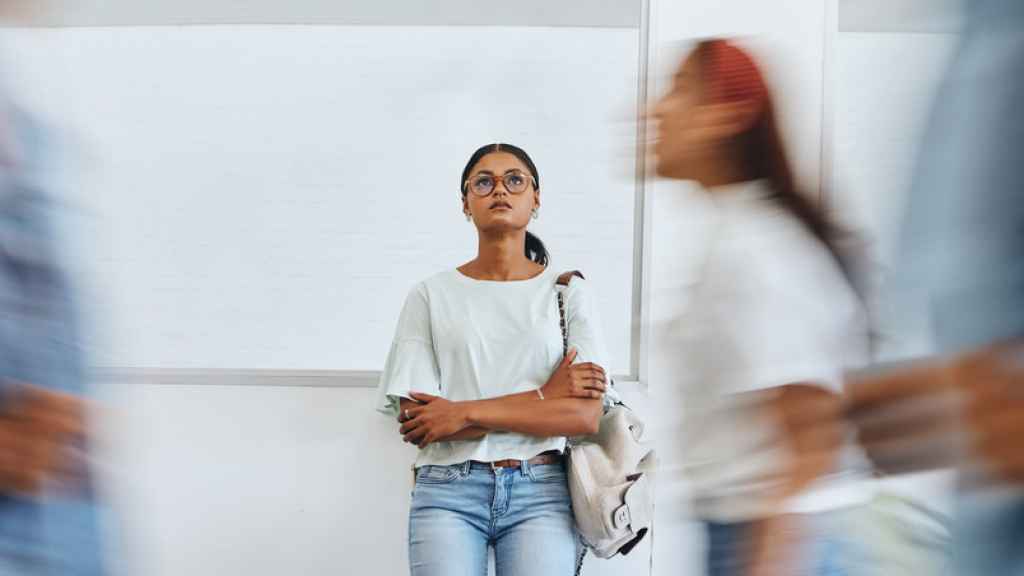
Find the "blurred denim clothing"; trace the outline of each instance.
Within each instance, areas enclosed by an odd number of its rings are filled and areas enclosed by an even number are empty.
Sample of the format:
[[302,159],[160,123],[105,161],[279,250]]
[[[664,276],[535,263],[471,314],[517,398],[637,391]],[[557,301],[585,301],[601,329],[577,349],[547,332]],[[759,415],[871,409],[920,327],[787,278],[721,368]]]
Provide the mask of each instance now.
[[[798,526],[801,545],[794,567],[786,572],[787,576],[951,576],[948,533],[942,523],[921,516],[932,516],[933,512],[910,501],[895,497],[878,495],[868,504],[803,515]],[[733,523],[705,523],[708,542],[706,563],[708,576],[744,576],[749,572],[751,524],[746,522]]]
[[575,573],[578,548],[565,467],[562,463],[531,466],[524,462],[520,468],[494,469],[488,464],[468,463],[446,466],[427,465],[417,469],[409,522],[409,557],[412,576],[486,576],[488,567],[488,546],[494,546],[496,576],[568,576]]
[[909,199],[895,288],[909,297],[924,299],[931,316],[936,344],[941,352],[956,352],[1024,334],[1024,218],[1024,168],[1021,150],[1024,143],[1024,80],[1024,4],[1018,0],[975,0],[969,4],[969,19],[960,47],[935,99]]
[[973,491],[962,494],[958,502],[957,519],[954,534],[955,541],[954,558],[956,569],[952,574],[976,576],[1012,575],[1017,576],[1024,574],[1024,501],[1019,492],[1013,494],[983,491]]
[[[894,297],[926,306],[936,346],[941,353],[953,353],[1024,335],[1024,153],[1024,3],[1019,0],[970,0],[967,4],[967,22],[960,47],[935,100],[907,207],[903,255],[897,266]],[[976,576],[1024,574],[1024,492],[1009,488],[1003,493],[963,494],[958,509],[956,544],[957,574]]]
[[[841,513],[841,511],[830,511],[805,516],[806,528],[811,534],[803,543],[795,567],[788,574],[792,576],[864,576],[864,572],[855,567],[864,563],[857,557],[863,553],[855,539],[845,537],[837,528],[826,521]],[[731,523],[705,522],[707,538],[707,576],[746,576],[752,568],[749,564],[752,552],[752,524],[747,522]]]
[[[78,343],[78,327],[71,287],[60,264],[54,222],[55,205],[43,191],[46,174],[42,161],[44,148],[41,131],[23,114],[0,98],[0,132],[3,136],[0,152],[0,399],[13,382],[25,382],[51,390],[80,395],[85,391],[84,369]],[[36,574],[90,576],[102,574],[96,506],[88,494],[71,497],[44,494],[32,500],[0,494],[0,576]]]

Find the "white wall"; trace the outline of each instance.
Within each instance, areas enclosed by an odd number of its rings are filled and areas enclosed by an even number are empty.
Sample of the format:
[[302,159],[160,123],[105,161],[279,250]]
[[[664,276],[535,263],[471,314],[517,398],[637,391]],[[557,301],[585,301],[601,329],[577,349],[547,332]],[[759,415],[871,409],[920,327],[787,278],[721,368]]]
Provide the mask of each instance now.
[[110,390],[112,417],[107,430],[114,462],[108,487],[119,520],[120,574],[173,575],[270,574],[402,574],[406,571],[405,530],[413,449],[400,442],[394,425],[372,411],[373,389],[122,385]]
[[[401,443],[396,424],[372,410],[374,389],[143,385],[120,385],[108,388],[109,416],[104,429],[111,461],[106,488],[109,503],[120,520],[115,554],[119,574],[156,576],[245,574],[250,575],[396,575],[407,574],[407,519],[414,448]],[[588,560],[587,575],[645,574],[649,550],[641,545],[628,557],[610,561]],[[628,386],[623,391],[630,405],[645,414],[648,409],[644,397]]]
[[[907,196],[937,88],[944,77],[960,40],[957,31],[963,26],[963,0],[922,1],[902,0],[884,11],[877,0],[839,0],[837,26],[832,31],[827,58],[831,96],[826,106],[828,151],[826,180],[830,207],[861,235],[870,248],[879,293],[873,296],[874,328],[878,333],[875,352],[879,360],[893,360],[924,356],[934,352],[928,313],[924,303],[900,301],[896,310],[891,302],[882,303],[876,299],[885,293],[898,249]],[[948,470],[887,478],[878,488],[904,496],[933,511],[953,515],[955,476]]]

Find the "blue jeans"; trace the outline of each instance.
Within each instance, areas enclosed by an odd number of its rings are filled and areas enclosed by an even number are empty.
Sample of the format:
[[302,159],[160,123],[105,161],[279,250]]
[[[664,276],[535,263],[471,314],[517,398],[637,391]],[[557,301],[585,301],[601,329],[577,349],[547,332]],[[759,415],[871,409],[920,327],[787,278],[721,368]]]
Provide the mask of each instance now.
[[487,575],[488,547],[494,547],[496,576],[572,576],[575,571],[577,540],[564,463],[501,469],[485,464],[467,463],[448,466],[422,466],[417,471],[409,519],[409,555],[411,576],[483,576]]
[[[745,576],[751,569],[750,565],[752,536],[752,524],[744,522],[726,523],[705,522],[707,537],[707,576]],[[855,547],[835,535],[824,525],[814,525],[814,535],[803,550],[804,557],[799,560],[799,567],[789,576],[850,576],[861,571],[852,572],[846,568],[862,563],[861,559],[854,557]]]
[[106,573],[102,560],[102,544],[100,540],[100,508],[92,501],[57,498],[21,499],[0,495],[0,576],[101,576]]
[[984,576],[1012,576],[1024,575],[1024,497],[997,497],[983,493],[979,494],[964,493],[961,497],[958,507],[954,532],[954,555],[957,575]]

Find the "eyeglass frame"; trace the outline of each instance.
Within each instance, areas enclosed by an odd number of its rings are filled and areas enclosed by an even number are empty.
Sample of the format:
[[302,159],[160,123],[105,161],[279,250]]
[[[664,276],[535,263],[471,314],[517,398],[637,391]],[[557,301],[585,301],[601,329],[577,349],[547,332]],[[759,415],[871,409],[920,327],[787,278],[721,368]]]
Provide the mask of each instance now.
[[[486,198],[494,194],[497,189],[497,185],[499,181],[509,195],[518,195],[526,193],[531,185],[536,191],[537,187],[536,180],[532,175],[517,168],[514,168],[503,173],[500,178],[492,172],[485,170],[476,173],[466,179],[463,185],[464,190],[478,198]],[[472,179],[484,174],[489,175],[495,179],[495,184],[491,191],[484,195],[480,195],[473,191],[470,185]],[[511,174],[517,174],[528,178],[528,182],[527,187],[520,192],[512,192],[505,181],[505,178]]]

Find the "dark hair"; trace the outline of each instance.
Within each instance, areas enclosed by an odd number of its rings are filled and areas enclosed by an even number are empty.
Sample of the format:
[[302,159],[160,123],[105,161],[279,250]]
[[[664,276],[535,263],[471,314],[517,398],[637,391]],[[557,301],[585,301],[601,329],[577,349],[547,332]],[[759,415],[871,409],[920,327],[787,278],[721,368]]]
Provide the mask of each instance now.
[[[859,240],[849,231],[840,226],[818,205],[798,189],[789,163],[778,127],[771,97],[766,87],[763,93],[763,102],[759,117],[743,137],[744,160],[753,177],[767,179],[777,202],[792,213],[831,254],[848,283],[859,296],[863,297],[864,277],[859,269],[862,264]],[[701,66],[701,75],[705,81],[715,44],[725,41],[713,39],[701,41],[696,48],[697,59]]]
[[[470,158],[463,171],[459,185],[461,194],[464,200],[468,192],[465,184],[470,175],[471,170],[486,156],[493,153],[503,152],[511,154],[525,164],[534,180],[535,189],[540,189],[540,180],[538,171],[533,161],[524,150],[511,144],[499,143],[492,143],[484,146],[476,150]],[[542,241],[535,235],[527,230],[525,241],[525,254],[530,260],[543,266],[547,266],[549,258],[548,252]]]

